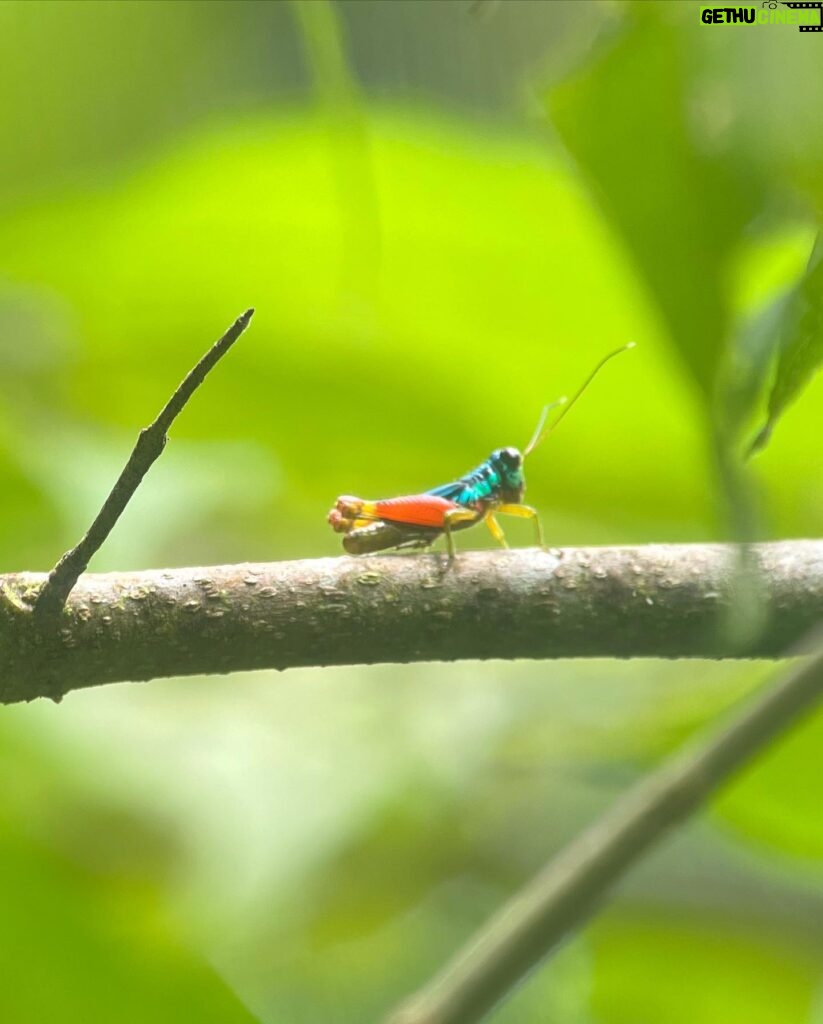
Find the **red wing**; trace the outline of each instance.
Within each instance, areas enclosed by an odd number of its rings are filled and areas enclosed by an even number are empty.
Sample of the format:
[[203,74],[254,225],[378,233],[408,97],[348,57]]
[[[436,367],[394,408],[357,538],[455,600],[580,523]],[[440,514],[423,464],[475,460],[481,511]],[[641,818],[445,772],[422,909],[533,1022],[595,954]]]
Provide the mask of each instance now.
[[372,515],[386,522],[439,529],[444,529],[445,512],[462,507],[453,502],[437,496],[426,494],[419,494],[387,499],[365,504],[361,514]]

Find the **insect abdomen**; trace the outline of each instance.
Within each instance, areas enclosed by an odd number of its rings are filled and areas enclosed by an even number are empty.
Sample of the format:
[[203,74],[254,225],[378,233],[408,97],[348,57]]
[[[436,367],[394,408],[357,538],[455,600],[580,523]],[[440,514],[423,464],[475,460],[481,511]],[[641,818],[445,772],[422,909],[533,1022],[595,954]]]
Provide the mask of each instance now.
[[356,555],[374,553],[389,549],[403,547],[426,547],[439,535],[440,531],[433,529],[412,530],[384,522],[376,522],[366,526],[355,528],[342,537],[344,549],[350,554]]

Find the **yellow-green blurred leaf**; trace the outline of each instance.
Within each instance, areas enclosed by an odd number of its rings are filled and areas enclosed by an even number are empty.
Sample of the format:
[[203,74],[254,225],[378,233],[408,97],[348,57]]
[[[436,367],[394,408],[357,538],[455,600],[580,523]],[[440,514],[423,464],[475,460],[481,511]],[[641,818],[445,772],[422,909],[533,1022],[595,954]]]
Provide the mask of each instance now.
[[819,961],[803,950],[766,932],[729,923],[720,918],[687,920],[674,918],[624,919],[612,913],[608,920],[595,925],[589,932],[595,969],[592,1007],[599,1024],[803,1024],[807,1023],[820,981]]

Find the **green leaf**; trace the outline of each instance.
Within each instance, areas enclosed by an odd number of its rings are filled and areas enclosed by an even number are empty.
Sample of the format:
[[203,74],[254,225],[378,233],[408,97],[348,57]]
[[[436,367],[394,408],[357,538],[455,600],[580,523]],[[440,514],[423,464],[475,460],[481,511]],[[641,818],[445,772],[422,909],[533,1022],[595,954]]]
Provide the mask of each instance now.
[[721,409],[724,419],[724,430],[729,439],[737,440],[750,424],[756,408],[764,393],[766,381],[773,365],[776,341],[790,301],[789,295],[785,293],[740,325],[729,351],[729,360],[723,374],[721,385]]
[[709,155],[690,114],[692,59],[683,31],[657,5],[633,6],[626,28],[597,61],[588,63],[579,75],[551,90],[548,109],[564,141],[592,183],[604,211],[633,256],[662,313],[671,338],[707,400],[711,398],[731,319],[723,283],[727,260],[757,205],[751,176],[741,179],[723,153]]
[[776,374],[769,398],[767,420],[751,445],[752,454],[766,447],[778,419],[807,384],[823,360],[823,259],[823,244],[819,236],[811,255],[806,273],[792,294],[781,306],[782,317],[776,336],[779,352]]
[[666,919],[610,917],[595,924],[589,932],[594,952],[595,981],[592,999],[595,1019],[604,1024],[800,1024],[807,1019],[819,981],[819,963],[805,949],[754,925],[734,925],[720,918],[704,918],[687,922],[668,912]]

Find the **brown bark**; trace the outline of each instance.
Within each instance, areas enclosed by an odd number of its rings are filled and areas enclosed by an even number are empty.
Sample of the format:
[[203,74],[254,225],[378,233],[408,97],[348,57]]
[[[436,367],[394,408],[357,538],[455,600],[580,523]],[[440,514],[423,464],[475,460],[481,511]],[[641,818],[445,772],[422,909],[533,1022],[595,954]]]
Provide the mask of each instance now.
[[0,576],[0,701],[13,702],[116,681],[265,668],[465,659],[588,657],[778,657],[823,616],[823,541],[786,541],[753,548],[766,615],[764,627],[750,646],[741,650],[723,628],[740,595],[735,547],[720,545],[654,545],[632,548],[460,552],[451,568],[443,555],[351,557],[81,576],[58,617],[36,615],[31,609],[46,576],[32,572]]

